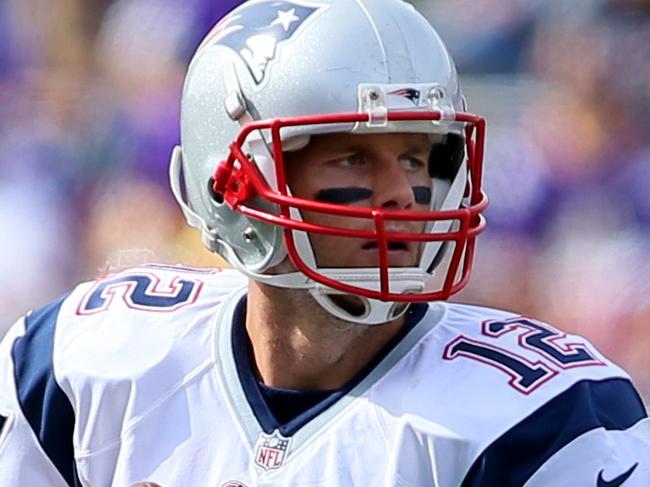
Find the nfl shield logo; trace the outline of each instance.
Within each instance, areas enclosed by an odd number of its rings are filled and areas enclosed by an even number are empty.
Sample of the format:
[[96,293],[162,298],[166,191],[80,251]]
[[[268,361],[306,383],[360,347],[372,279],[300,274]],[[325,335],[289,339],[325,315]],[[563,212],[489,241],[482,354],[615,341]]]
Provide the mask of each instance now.
[[261,433],[256,444],[255,455],[255,463],[266,471],[277,469],[282,466],[288,451],[291,438],[287,438],[281,435],[276,429],[272,434]]

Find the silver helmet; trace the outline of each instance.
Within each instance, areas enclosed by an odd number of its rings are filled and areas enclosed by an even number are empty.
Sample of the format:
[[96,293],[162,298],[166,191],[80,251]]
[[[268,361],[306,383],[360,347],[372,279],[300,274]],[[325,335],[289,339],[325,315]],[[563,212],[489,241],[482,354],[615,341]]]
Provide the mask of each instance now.
[[[190,225],[200,229],[204,244],[253,279],[276,286],[309,290],[317,302],[336,317],[363,324],[383,323],[401,315],[411,302],[445,299],[467,284],[477,234],[486,226],[481,213],[488,203],[480,187],[485,121],[467,112],[453,61],[433,27],[411,5],[400,0],[248,0],[220,21],[203,40],[189,66],[182,97],[181,146],[174,149],[170,169],[172,189]],[[294,197],[284,175],[284,154],[304,148],[313,136],[329,133],[397,133],[411,132],[428,134],[432,147],[429,163],[432,196],[427,211],[355,207]],[[314,232],[375,241],[380,254],[378,266],[358,268],[320,267],[309,238]],[[316,226],[303,219],[304,209],[370,221],[371,230]],[[408,267],[389,267],[386,255],[391,242],[412,241],[419,245],[418,264]],[[390,222],[412,219],[424,222],[424,232],[391,231]],[[288,259],[292,265],[279,266]]]

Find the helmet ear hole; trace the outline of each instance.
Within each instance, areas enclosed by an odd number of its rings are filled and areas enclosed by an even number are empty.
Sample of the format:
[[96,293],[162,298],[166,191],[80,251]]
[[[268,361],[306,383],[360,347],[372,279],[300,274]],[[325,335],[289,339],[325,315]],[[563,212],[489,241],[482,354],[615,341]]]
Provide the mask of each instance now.
[[224,198],[223,193],[214,191],[214,184],[215,182],[213,177],[209,177],[207,185],[208,187],[208,191],[210,195],[215,202],[220,205],[224,203]]

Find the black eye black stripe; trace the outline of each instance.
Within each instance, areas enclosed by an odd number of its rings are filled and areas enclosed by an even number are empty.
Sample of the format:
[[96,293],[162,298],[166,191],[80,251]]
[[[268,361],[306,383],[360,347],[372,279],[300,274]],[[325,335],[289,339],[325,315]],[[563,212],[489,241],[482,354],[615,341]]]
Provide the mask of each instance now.
[[336,204],[348,204],[362,201],[371,197],[373,193],[371,189],[356,187],[348,187],[346,188],[330,188],[321,190],[316,194],[315,199],[319,201]]
[[[345,188],[329,188],[321,190],[315,195],[315,199],[319,201],[335,204],[350,204],[368,199],[373,195],[373,191],[367,188],[355,187],[347,187]],[[415,202],[418,204],[429,205],[432,198],[432,193],[431,189],[425,186],[417,186],[412,188],[414,195]]]
[[412,188],[414,194],[416,204],[430,205],[432,198],[432,192],[429,187],[421,186],[417,186]]

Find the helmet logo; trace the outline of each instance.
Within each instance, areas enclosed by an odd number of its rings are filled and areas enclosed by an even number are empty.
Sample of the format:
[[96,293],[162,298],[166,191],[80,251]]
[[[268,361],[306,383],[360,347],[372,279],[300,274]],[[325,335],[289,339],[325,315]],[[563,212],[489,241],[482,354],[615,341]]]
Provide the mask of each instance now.
[[199,47],[199,51],[207,46],[220,45],[226,46],[237,52],[247,66],[256,84],[260,84],[264,79],[269,63],[275,58],[279,44],[290,40],[301,25],[321,7],[317,5],[309,5],[290,0],[260,0],[245,3],[221,20],[208,35]]
[[404,88],[400,89],[394,90],[387,94],[392,95],[403,97],[409,99],[415,106],[419,106],[419,102],[421,97],[421,93],[419,90],[412,88]]

